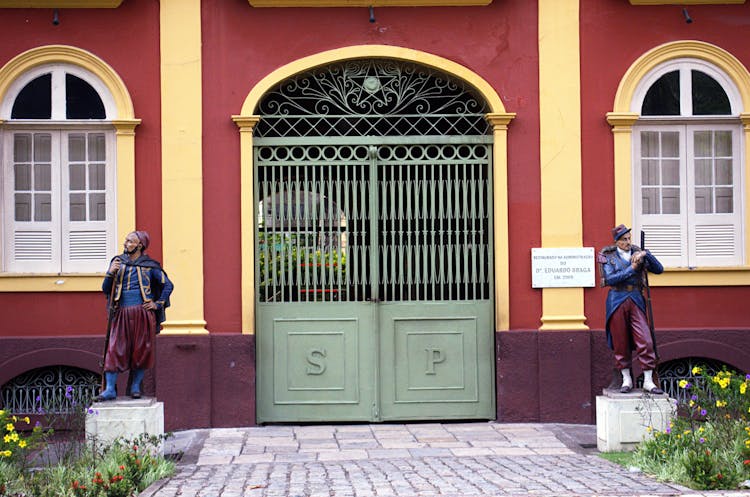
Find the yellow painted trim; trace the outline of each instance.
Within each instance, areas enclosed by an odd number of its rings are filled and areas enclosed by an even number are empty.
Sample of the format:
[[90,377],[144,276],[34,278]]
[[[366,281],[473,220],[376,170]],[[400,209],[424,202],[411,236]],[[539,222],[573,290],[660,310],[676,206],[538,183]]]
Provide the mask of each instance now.
[[[614,139],[615,218],[615,222],[632,226],[633,217],[632,190],[633,186],[632,169],[632,130],[640,114],[631,111],[631,103],[640,82],[654,68],[668,61],[680,58],[691,58],[703,60],[716,66],[728,76],[738,89],[744,110],[750,109],[750,73],[740,61],[728,52],[714,45],[698,41],[688,40],[668,43],[656,47],[639,57],[626,72],[619,85],[615,98],[613,112],[607,113],[607,120],[612,127]],[[747,269],[741,268],[710,268],[706,271],[686,270],[668,270],[664,275],[654,278],[654,286],[712,286],[735,285],[748,280],[748,276],[739,276]],[[744,112],[739,115],[744,127],[744,158],[745,196],[745,262],[750,261],[750,170],[750,112]]]
[[163,334],[206,334],[204,315],[203,241],[202,176],[202,82],[201,17],[200,0],[160,0],[160,11],[162,170],[162,228],[164,264],[177,289],[168,315],[170,319],[163,324]]
[[667,269],[662,274],[649,276],[649,284],[654,287],[663,286],[743,286],[750,285],[750,266],[741,267],[725,268]]
[[491,113],[486,116],[487,121],[493,126],[493,222],[494,244],[494,262],[495,280],[494,285],[495,313],[495,331],[506,331],[510,329],[510,309],[509,305],[510,293],[509,250],[508,223],[508,202],[507,193],[508,189],[507,168],[507,131],[509,123],[517,115],[514,113]]
[[[581,314],[577,315],[571,314],[564,307],[559,309],[562,313],[558,314],[547,314],[541,318],[542,324],[539,329],[543,331],[546,330],[559,331],[586,330],[590,328],[580,325],[587,319],[585,315]],[[553,289],[546,289],[556,291],[553,293],[571,293],[571,300],[578,299],[577,292],[558,292],[561,290],[581,290],[579,289],[563,289],[555,288]]]
[[61,275],[25,274],[11,274],[5,273],[0,275],[0,292],[100,292],[101,290],[104,273],[92,275],[88,274],[65,274]]
[[202,320],[173,320],[171,319],[162,323],[162,329],[160,333],[163,335],[204,335],[209,333],[206,327],[206,321]]
[[[255,215],[253,194],[254,190],[253,131],[260,119],[259,115],[246,117],[232,116],[234,121],[240,129],[241,166],[241,223],[242,227],[241,234],[241,280],[242,330],[243,334],[255,334],[255,247],[254,224]],[[250,226],[246,226],[249,222]]]
[[432,54],[405,48],[381,45],[362,45],[342,48],[324,52],[294,61],[272,72],[251,89],[242,106],[242,114],[231,116],[240,130],[241,204],[242,276],[242,334],[251,334],[255,333],[254,228],[253,174],[254,170],[252,131],[260,118],[254,112],[262,96],[281,81],[309,69],[338,61],[357,58],[390,58],[422,64],[450,74],[472,85],[487,101],[491,111],[486,117],[493,127],[495,141],[493,147],[493,167],[495,255],[495,318],[496,330],[509,330],[510,323],[508,251],[507,170],[507,126],[516,114],[505,112],[505,108],[497,93],[487,81],[468,69],[454,62]]
[[0,8],[115,8],[119,7],[123,0],[0,0]]
[[[539,58],[540,126],[541,206],[541,241],[543,247],[581,247],[583,238],[581,173],[582,169],[581,140],[581,120],[579,26],[579,0],[539,0]],[[543,288],[542,293],[542,314],[540,330],[558,330],[589,329],[585,324],[583,288]]]
[[241,109],[241,116],[250,116],[255,114],[257,105],[263,95],[279,82],[294,75],[312,68],[344,60],[359,58],[389,58],[422,64],[450,74],[468,83],[484,96],[492,113],[505,113],[505,108],[497,93],[488,82],[472,71],[461,65],[439,56],[425,52],[401,47],[382,45],[361,45],[340,48],[319,53],[293,61],[275,70],[265,77],[254,86],[246,98]]
[[254,7],[369,7],[406,6],[410,7],[425,6],[485,6],[490,4],[494,0],[249,0],[249,4]]
[[133,105],[126,87],[119,75],[106,62],[89,52],[75,47],[62,45],[50,45],[31,49],[18,55],[5,64],[0,71],[0,100],[4,99],[10,84],[22,74],[29,70],[41,65],[53,63],[67,63],[79,66],[86,69],[97,76],[105,84],[112,94],[117,110],[117,119],[134,119]]
[[750,266],[750,198],[747,197],[750,195],[750,112],[740,113],[740,119],[743,125],[744,153],[745,166],[744,171],[745,191],[744,214],[745,225],[744,228],[744,237],[745,254],[744,263]]
[[[16,56],[0,69],[0,100],[4,99],[11,84],[27,71],[41,65],[56,63],[67,63],[81,67],[95,75],[105,84],[112,95],[116,106],[117,117],[111,121],[115,131],[117,161],[117,188],[116,192],[117,212],[117,232],[118,240],[122,240],[135,227],[135,128],[141,121],[135,118],[132,101],[124,83],[117,73],[105,62],[89,52],[70,46],[52,45],[34,48]],[[66,274],[54,276],[46,275],[30,275],[0,274],[0,292],[94,291],[100,291],[103,272],[98,276],[90,275]],[[56,283],[62,280],[64,284]]]
[[[135,127],[141,122],[140,118],[127,120],[119,119],[112,122],[115,129],[117,161],[117,183],[116,187],[117,205],[117,240],[119,244],[136,226],[135,177]],[[104,266],[103,270],[108,269]]]
[[703,60],[713,64],[726,73],[738,88],[743,104],[743,109],[750,109],[750,74],[741,62],[730,53],[717,46],[704,42],[692,40],[687,40],[668,43],[655,47],[638,58],[630,67],[622,78],[615,97],[613,112],[618,113],[632,112],[630,107],[636,89],[646,74],[660,64],[679,58],[693,58]]
[[744,4],[746,0],[630,0],[631,5],[711,5],[734,4]]

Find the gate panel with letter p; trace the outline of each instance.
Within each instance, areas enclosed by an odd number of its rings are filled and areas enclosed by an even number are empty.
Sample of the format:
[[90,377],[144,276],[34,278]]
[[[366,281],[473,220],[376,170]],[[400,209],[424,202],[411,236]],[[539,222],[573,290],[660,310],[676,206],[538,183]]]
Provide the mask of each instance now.
[[[312,77],[346,78],[355,85],[363,71],[371,71],[358,81],[365,94],[388,101],[383,67],[376,61],[351,61],[326,73],[299,76],[293,84],[285,83],[260,106],[275,109],[279,116],[262,115],[255,142],[257,218],[257,416],[259,422],[352,421],[494,418],[494,348],[492,279],[491,136],[476,131],[486,129],[482,113],[449,115],[410,114],[408,104],[389,117],[372,112],[319,116],[299,115],[294,123],[282,104],[292,100],[299,112],[305,99],[284,94],[291,87],[304,94]],[[445,85],[429,70],[411,66],[405,74],[422,76],[420,88],[431,81]],[[457,85],[439,87],[440,91],[459,93],[445,98],[462,100],[464,110],[471,93]],[[394,132],[438,131],[444,126],[445,135],[393,136]],[[354,136],[341,136],[341,130],[355,129],[367,125]],[[457,127],[465,133],[456,137]]]

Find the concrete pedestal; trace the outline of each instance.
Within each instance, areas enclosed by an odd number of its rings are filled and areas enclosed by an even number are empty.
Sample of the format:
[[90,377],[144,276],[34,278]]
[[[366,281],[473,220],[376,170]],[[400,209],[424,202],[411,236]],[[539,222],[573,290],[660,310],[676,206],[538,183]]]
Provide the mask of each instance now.
[[130,399],[129,397],[119,397],[115,401],[95,402],[86,416],[85,425],[86,438],[97,443],[109,444],[117,438],[132,439],[137,437],[144,433],[150,435],[159,436],[164,434],[164,412],[163,403],[153,398]]
[[661,395],[645,394],[638,388],[627,394],[623,394],[613,390],[604,390],[603,395],[596,397],[597,443],[598,450],[602,452],[630,451],[649,434],[648,427],[657,430],[663,431],[668,427],[674,413],[674,402],[670,400],[666,394]]

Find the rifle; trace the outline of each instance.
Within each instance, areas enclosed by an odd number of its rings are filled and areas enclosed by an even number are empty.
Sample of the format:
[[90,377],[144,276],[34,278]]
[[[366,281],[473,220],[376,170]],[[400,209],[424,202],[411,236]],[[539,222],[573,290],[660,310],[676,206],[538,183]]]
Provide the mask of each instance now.
[[105,339],[105,343],[102,358],[100,365],[101,369],[101,375],[100,392],[103,392],[106,388],[106,384],[105,371],[104,371],[111,333],[112,322],[114,317],[115,311],[114,294],[116,286],[116,280],[117,275],[114,275],[112,285],[108,299],[108,315]]
[[[648,270],[644,259],[643,270],[643,287],[645,290],[645,298],[648,324],[653,344],[654,351],[657,361],[659,358],[655,334],[650,289],[648,278]],[[645,251],[645,232],[641,229],[640,236],[640,248]]]

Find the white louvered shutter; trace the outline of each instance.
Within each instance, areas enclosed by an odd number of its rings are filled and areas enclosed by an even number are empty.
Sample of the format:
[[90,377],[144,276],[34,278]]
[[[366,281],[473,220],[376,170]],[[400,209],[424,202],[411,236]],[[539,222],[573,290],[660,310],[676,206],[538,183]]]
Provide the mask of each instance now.
[[5,134],[4,147],[4,169],[3,207],[5,223],[4,229],[5,271],[20,273],[57,273],[60,267],[60,240],[59,221],[60,217],[59,178],[59,166],[55,152],[59,147],[59,135],[53,132],[24,132],[18,131]]
[[111,157],[114,148],[113,137],[103,131],[91,132],[79,131],[62,133],[62,193],[63,197],[62,218],[62,272],[67,273],[91,273],[105,270],[110,254],[114,252],[114,162]]
[[687,205],[684,193],[687,185],[683,168],[685,149],[682,129],[676,128],[640,127],[634,135],[634,155],[635,159],[634,178],[635,185],[634,212],[634,243],[639,244],[641,231],[645,232],[645,245],[666,267],[684,267],[688,265],[687,239],[688,235],[686,212]]
[[742,186],[741,179],[739,145],[740,139],[737,127],[714,125],[709,126],[690,126],[687,134],[688,144],[687,176],[690,187],[688,198],[689,218],[689,245],[691,266],[700,267],[738,265],[742,263],[741,190]]

